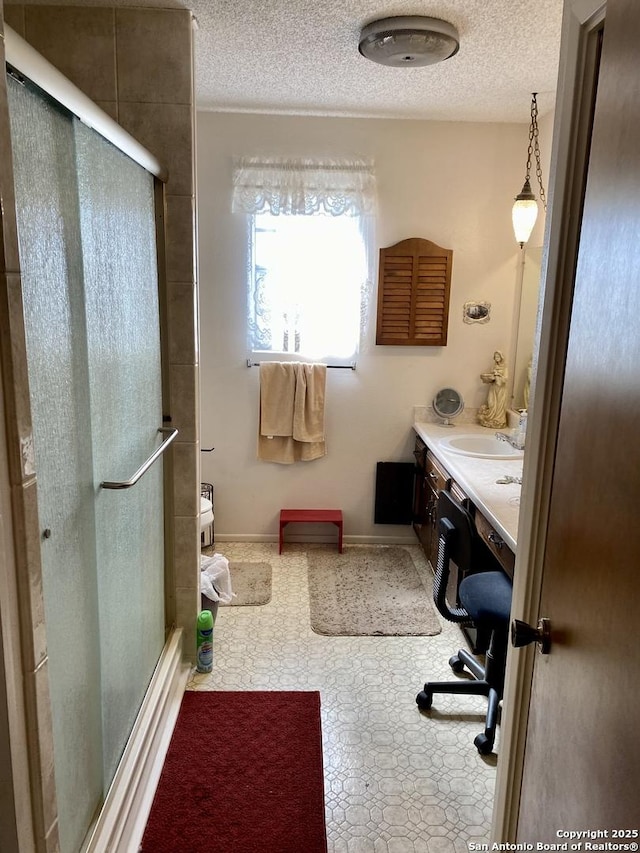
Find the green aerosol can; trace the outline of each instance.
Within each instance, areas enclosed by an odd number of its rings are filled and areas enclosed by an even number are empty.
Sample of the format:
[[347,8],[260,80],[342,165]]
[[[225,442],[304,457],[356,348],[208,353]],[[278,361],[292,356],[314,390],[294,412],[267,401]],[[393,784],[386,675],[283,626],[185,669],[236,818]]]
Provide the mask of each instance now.
[[199,614],[197,621],[197,660],[196,667],[198,672],[207,673],[212,671],[213,659],[213,616],[210,610],[202,610]]

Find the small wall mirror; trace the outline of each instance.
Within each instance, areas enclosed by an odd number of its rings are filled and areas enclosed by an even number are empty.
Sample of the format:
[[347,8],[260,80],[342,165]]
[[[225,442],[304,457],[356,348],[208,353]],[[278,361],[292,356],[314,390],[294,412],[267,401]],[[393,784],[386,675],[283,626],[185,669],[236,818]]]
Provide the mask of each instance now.
[[450,388],[444,388],[437,392],[431,403],[435,412],[443,420],[443,425],[452,426],[450,422],[451,418],[458,416],[464,409],[464,404],[463,399],[460,393],[454,389]]

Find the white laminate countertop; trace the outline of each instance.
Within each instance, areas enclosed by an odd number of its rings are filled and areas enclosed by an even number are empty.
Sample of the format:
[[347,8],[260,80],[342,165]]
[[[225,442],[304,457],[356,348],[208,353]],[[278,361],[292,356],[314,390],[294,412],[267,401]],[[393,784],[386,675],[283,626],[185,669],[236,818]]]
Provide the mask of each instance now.
[[490,459],[466,456],[448,451],[441,446],[442,439],[465,434],[495,434],[496,430],[491,430],[476,424],[463,424],[448,426],[424,422],[415,422],[413,428],[428,446],[433,454],[465,493],[501,536],[515,554],[516,549],[521,487],[517,484],[499,484],[495,481],[506,476],[522,477],[523,459]]

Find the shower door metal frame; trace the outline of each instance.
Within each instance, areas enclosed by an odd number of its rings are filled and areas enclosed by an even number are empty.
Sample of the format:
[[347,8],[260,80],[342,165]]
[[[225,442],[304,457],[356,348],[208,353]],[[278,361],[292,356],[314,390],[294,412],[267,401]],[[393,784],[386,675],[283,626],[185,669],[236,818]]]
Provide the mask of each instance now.
[[5,24],[4,29],[6,64],[25,77],[56,101],[65,107],[85,124],[93,129],[162,182],[166,182],[169,174],[159,160],[89,98],[22,38],[9,26]]

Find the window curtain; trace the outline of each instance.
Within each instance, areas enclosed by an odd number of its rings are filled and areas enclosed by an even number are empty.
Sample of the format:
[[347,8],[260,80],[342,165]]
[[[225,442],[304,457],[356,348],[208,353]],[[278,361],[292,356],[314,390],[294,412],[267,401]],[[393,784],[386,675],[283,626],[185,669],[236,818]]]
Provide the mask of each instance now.
[[312,215],[320,213],[333,216],[363,216],[375,213],[376,199],[375,178],[372,161],[362,158],[326,160],[261,158],[249,157],[234,160],[232,212],[249,214],[270,213],[274,215]]

